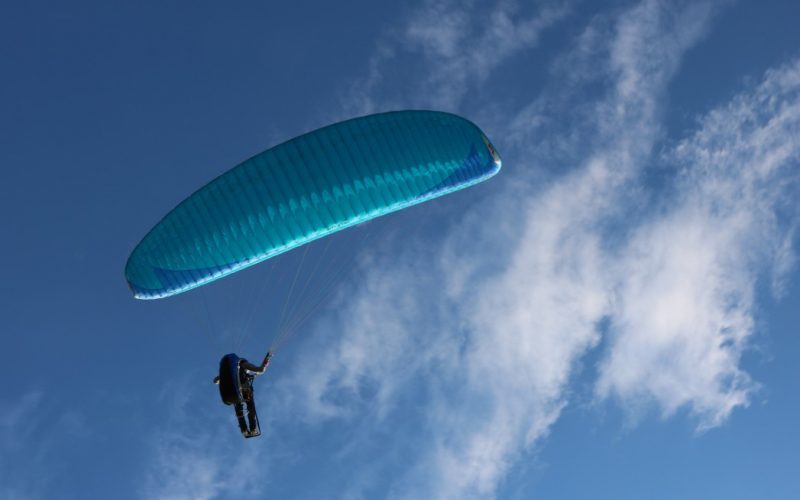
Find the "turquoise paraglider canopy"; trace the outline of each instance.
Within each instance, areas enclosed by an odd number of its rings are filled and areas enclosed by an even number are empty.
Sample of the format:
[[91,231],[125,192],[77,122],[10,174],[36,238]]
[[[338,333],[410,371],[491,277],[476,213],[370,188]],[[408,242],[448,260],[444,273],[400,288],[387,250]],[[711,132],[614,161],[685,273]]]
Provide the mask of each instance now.
[[489,140],[477,126],[464,118],[448,113],[432,111],[398,111],[371,115],[340,122],[297,137],[258,154],[217,177],[174,208],[143,238],[130,255],[125,270],[126,280],[137,299],[155,299],[174,295],[205,284],[347,227],[462,189],[488,179],[500,170],[501,161]]

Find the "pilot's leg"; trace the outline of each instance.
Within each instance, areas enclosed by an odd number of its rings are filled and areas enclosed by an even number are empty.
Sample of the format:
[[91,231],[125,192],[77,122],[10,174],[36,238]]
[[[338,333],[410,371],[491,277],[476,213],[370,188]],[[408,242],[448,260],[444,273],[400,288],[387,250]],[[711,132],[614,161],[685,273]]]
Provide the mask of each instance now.
[[253,398],[252,397],[246,401],[247,405],[248,416],[250,431],[250,436],[256,436],[260,435],[260,429],[255,406]]
[[237,418],[241,433],[246,436],[248,434],[248,430],[244,415],[244,408],[242,403],[237,403],[233,406],[235,406],[235,410]]

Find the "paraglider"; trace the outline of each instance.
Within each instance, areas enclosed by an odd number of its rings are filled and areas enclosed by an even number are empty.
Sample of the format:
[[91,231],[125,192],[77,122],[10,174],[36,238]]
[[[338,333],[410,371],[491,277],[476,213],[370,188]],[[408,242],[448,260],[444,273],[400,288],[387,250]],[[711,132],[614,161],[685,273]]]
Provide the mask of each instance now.
[[[272,354],[268,352],[260,366],[254,365],[247,360],[232,353],[223,356],[220,362],[219,375],[214,378],[213,382],[219,386],[220,395],[224,405],[233,405],[241,433],[246,438],[258,437],[261,433],[254,400],[253,383],[255,376],[263,374],[269,365]],[[245,404],[247,409],[247,421],[244,412]]]
[[[216,178],[183,201],[154,226],[132,251],[125,268],[126,281],[137,299],[158,299],[175,295],[206,284],[338,231],[479,183],[495,175],[501,168],[500,157],[485,134],[472,122],[452,114],[433,111],[398,111],[370,115],[341,122],[301,135],[254,156]],[[242,385],[238,370],[243,363],[235,356],[222,358],[226,368],[220,372],[220,391],[227,376],[232,384],[225,383],[226,391],[237,381],[252,394],[252,383]],[[240,425],[245,421],[240,411],[242,403],[249,404],[247,398],[227,398],[222,398],[228,404],[235,404]],[[259,429],[254,405],[246,437]],[[245,372],[259,373],[245,365]]]
[[159,222],[134,249],[127,262],[125,273],[129,286],[137,299],[156,299],[178,294],[231,274],[329,234],[383,215],[415,205],[484,181],[499,172],[502,162],[488,139],[475,124],[455,115],[431,111],[400,111],[377,114],[344,121],[297,137],[252,157],[213,180],[182,202]]

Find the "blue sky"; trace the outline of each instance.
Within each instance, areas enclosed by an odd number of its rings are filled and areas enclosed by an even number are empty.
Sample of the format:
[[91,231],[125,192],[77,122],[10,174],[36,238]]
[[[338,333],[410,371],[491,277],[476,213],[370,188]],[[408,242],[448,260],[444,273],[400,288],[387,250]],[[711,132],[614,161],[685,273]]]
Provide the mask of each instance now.
[[[295,498],[800,498],[798,459],[800,282],[796,267],[800,152],[800,6],[792,1],[430,2],[299,2],[278,6],[257,2],[63,3],[34,1],[5,6],[0,21],[0,176],[3,246],[3,386],[0,390],[0,498]],[[123,279],[124,262],[138,239],[176,203],[227,168],[285,139],[340,119],[380,111],[409,108],[440,109],[467,116],[485,130],[505,160],[502,173],[485,184],[338,234],[328,246],[313,244],[298,274],[309,287],[287,299],[302,254],[297,251],[179,297],[149,302],[134,301]],[[244,441],[211,382],[220,355],[234,350],[253,360],[263,355],[284,310],[304,307],[338,267],[348,270],[331,295],[284,349],[255,389],[264,436]],[[338,256],[320,272],[312,272],[323,253]]]

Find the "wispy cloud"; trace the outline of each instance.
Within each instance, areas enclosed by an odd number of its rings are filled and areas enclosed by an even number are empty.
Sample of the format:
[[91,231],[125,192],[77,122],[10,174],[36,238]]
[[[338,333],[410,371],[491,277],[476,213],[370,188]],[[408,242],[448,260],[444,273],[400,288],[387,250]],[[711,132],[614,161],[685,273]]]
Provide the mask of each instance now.
[[[325,354],[297,367],[297,379],[283,381],[287,400],[320,418],[345,417],[376,429],[399,418],[419,418],[411,467],[398,476],[389,492],[396,497],[470,498],[492,496],[512,465],[547,433],[569,399],[569,384],[581,359],[606,335],[595,392],[600,401],[613,397],[634,415],[657,407],[666,417],[685,407],[703,430],[722,424],[734,409],[748,405],[757,386],[739,365],[755,328],[755,282],[769,270],[777,284],[794,263],[789,196],[796,186],[798,106],[797,63],[769,73],[760,87],[744,93],[700,122],[696,133],[664,151],[662,117],[667,88],[686,51],[704,37],[717,4],[644,1],[617,15],[594,18],[565,58],[572,66],[555,63],[552,74],[565,76],[568,86],[557,80],[511,117],[509,128],[488,129],[502,147],[504,135],[512,139],[505,154],[508,179],[494,199],[475,207],[443,242],[401,252],[370,265],[360,288],[346,296],[336,322],[321,325],[322,330],[343,332]],[[451,106],[482,79],[465,71],[458,40],[486,37],[468,11],[453,12],[432,2],[405,31],[405,40],[448,75],[468,75],[447,87],[435,72],[426,82],[443,92],[430,100]],[[542,176],[526,172],[567,158],[574,162],[562,176],[553,173],[545,186],[535,184]],[[515,35],[516,47],[530,46],[537,37]],[[442,31],[431,30],[428,19],[442,19]],[[372,411],[354,418],[367,400]],[[667,173],[654,182],[653,169]],[[378,82],[374,66],[369,86]],[[498,57],[491,62],[499,66],[508,58]],[[416,395],[412,409],[403,405]]]
[[[491,76],[495,69],[520,52],[537,46],[543,32],[555,25],[569,14],[571,2],[551,3],[545,1],[529,12],[516,2],[505,1],[494,4],[476,1],[428,0],[412,14],[411,19],[402,26],[390,32],[381,40],[370,62],[370,69],[367,77],[353,85],[345,100],[346,111],[357,115],[400,106],[430,106],[442,109],[456,109],[469,91],[479,89]],[[409,67],[414,69],[414,75],[406,73]],[[396,71],[401,66],[403,73]]]
[[661,214],[636,229],[619,262],[623,272],[613,314],[613,340],[597,386],[600,396],[615,394],[630,403],[642,397],[656,399],[666,416],[686,405],[700,420],[701,429],[720,425],[735,407],[747,405],[756,386],[738,364],[754,329],[756,280],[772,271],[772,281],[779,284],[793,261],[791,243],[797,216],[795,199],[798,186],[798,161],[800,157],[800,67],[796,62],[768,73],[760,86],[704,117],[697,132],[667,153],[667,160],[682,171],[676,191]]
[[[263,470],[268,470],[269,460],[262,452],[263,448],[249,445],[239,436],[233,411],[207,411],[207,405],[211,403],[206,392],[201,393],[189,380],[198,380],[198,376],[170,382],[161,395],[168,413],[168,421],[151,436],[151,455],[145,475],[142,488],[138,493],[142,498],[155,499],[207,499],[243,495],[251,496],[263,494],[269,487],[269,477]],[[265,435],[270,432],[264,428]]]
[[4,498],[37,498],[43,495],[43,483],[23,482],[27,475],[19,476],[18,472],[25,469],[29,466],[34,466],[42,457],[32,457],[26,448],[30,444],[35,425],[32,421],[41,405],[42,393],[35,392],[26,395],[22,400],[13,404],[4,404],[0,409],[0,452],[0,484],[0,495]]
[[67,452],[81,441],[90,437],[85,416],[76,410],[70,409],[56,408],[52,401],[48,402],[47,393],[34,389],[15,401],[0,401],[0,498],[25,499],[45,498],[53,482],[63,473],[61,467],[68,459]]
[[[362,264],[362,279],[340,294],[335,310],[317,323],[290,373],[276,383],[271,414],[275,428],[304,427],[313,433],[334,421],[350,430],[334,458],[347,473],[333,479],[334,496],[409,498],[492,498],[511,468],[547,435],[570,400],[572,384],[588,352],[601,350],[594,390],[597,402],[616,401],[634,417],[654,410],[667,417],[685,409],[699,430],[713,429],[751,401],[758,385],[740,366],[756,326],[757,283],[766,277],[777,294],[795,262],[794,236],[800,128],[800,62],[770,71],[760,83],[700,120],[694,133],[682,139],[664,137],[663,114],[669,85],[686,51],[702,40],[719,3],[642,1],[614,13],[595,16],[549,69],[550,82],[505,113],[467,104],[466,96],[492,84],[492,73],[537,44],[542,32],[568,15],[569,11],[545,6],[531,13],[508,1],[493,9],[475,1],[457,9],[448,1],[431,1],[380,43],[366,77],[355,84],[345,106],[352,112],[423,105],[462,110],[483,126],[504,154],[506,168],[493,184],[493,197],[472,206],[446,234],[421,242],[398,234],[385,239]],[[232,421],[197,428],[181,411],[182,402],[169,428],[154,440],[156,460],[143,494],[158,498],[210,498],[232,492],[264,492],[264,476],[245,484],[225,472],[264,463],[268,457],[229,439]],[[288,452],[278,444],[270,448],[269,456]]]

